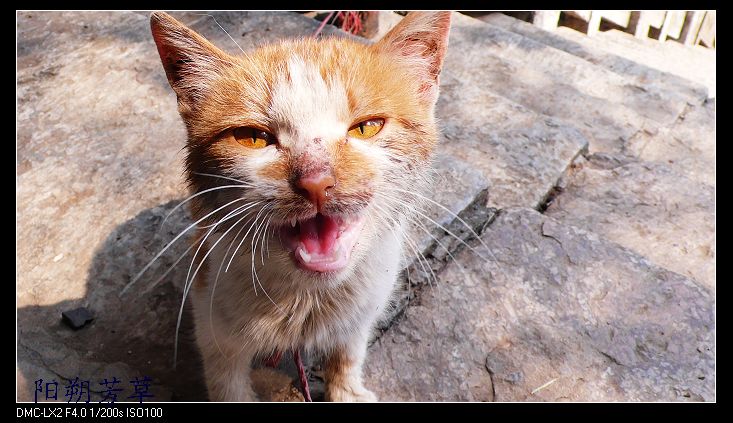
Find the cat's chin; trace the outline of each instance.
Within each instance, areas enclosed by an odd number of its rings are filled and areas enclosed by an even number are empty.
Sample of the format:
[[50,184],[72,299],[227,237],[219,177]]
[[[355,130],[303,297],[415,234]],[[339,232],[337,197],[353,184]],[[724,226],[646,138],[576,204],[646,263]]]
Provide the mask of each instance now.
[[280,229],[280,241],[297,267],[308,272],[315,272],[321,274],[342,272],[349,264],[352,252],[358,240],[363,228],[365,220],[364,216],[355,215],[349,216],[327,216],[319,213],[312,218],[300,220],[294,220]]

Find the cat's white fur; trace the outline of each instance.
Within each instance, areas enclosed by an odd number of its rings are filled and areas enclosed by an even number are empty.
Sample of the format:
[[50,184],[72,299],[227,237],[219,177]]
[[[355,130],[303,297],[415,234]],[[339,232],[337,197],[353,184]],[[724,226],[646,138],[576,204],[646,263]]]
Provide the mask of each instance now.
[[[392,230],[386,230],[382,223],[368,218],[352,254],[349,266],[337,276],[326,279],[304,275],[294,267],[288,252],[274,238],[267,248],[265,266],[261,260],[261,251],[257,248],[253,257],[249,237],[227,272],[218,272],[219,263],[227,263],[226,248],[214,247],[207,261],[212,264],[206,274],[205,290],[194,289],[191,293],[195,314],[197,341],[206,363],[205,370],[210,395],[225,401],[249,401],[255,399],[248,383],[249,365],[242,365],[273,351],[285,351],[301,348],[311,351],[330,351],[336,348],[346,349],[354,365],[346,384],[333,400],[346,401],[374,401],[377,397],[362,386],[360,369],[366,353],[366,344],[373,324],[386,309],[399,271],[404,221],[398,218]],[[294,54],[285,66],[290,78],[281,78],[275,89],[270,113],[280,122],[302,122],[300,126],[279,133],[279,142],[297,154],[319,154],[314,149],[328,149],[326,144],[337,142],[348,129],[347,118],[338,112],[347,108],[344,88],[336,78],[326,83],[315,68]],[[274,151],[263,149],[252,157],[237,163],[232,171],[234,175],[255,175],[272,164]],[[388,161],[383,150],[360,140],[352,140],[352,147],[365,151],[373,162],[388,166]],[[234,240],[235,230],[221,240],[219,235],[211,235],[208,246],[238,244],[240,240]],[[304,338],[301,328],[305,319],[312,319],[316,330]],[[326,319],[319,319],[319,306],[337,309]],[[283,310],[274,312],[280,319],[257,312],[263,308]],[[283,189],[287,188],[287,181],[269,181]],[[311,140],[316,137],[323,139],[322,145],[315,146]],[[252,263],[254,256],[257,278],[253,282]],[[338,290],[339,295],[333,296],[333,290]]]
[[[407,218],[401,215],[387,215],[395,208],[375,194],[361,213],[365,218],[364,225],[346,268],[334,274],[315,274],[295,267],[291,254],[278,241],[277,232],[269,233],[265,242],[254,236],[263,218],[255,207],[240,226],[230,226],[241,218],[235,217],[207,236],[202,254],[207,259],[190,291],[194,311],[196,338],[203,358],[209,396],[214,401],[250,401],[256,399],[249,378],[251,363],[275,353],[302,349],[337,358],[332,380],[327,380],[326,399],[337,401],[375,401],[377,397],[363,385],[361,370],[365,358],[370,331],[389,305],[399,272]],[[328,162],[328,152],[336,150],[334,143],[344,143],[350,122],[346,82],[335,75],[324,75],[307,58],[294,51],[278,65],[276,81],[265,89],[271,96],[267,112],[252,110],[252,115],[276,123],[279,147],[287,150],[294,157],[313,157]],[[386,36],[382,54],[392,54],[395,61],[403,61],[406,69],[413,69],[421,79],[409,83],[424,89],[413,91],[416,100],[412,116],[422,120],[425,137],[436,138],[432,113],[437,94],[437,80],[447,41],[449,13],[425,13],[408,15],[401,25]],[[197,120],[192,104],[205,99],[206,87],[222,75],[215,64],[230,61],[225,54],[216,52],[201,38],[165,14],[155,13],[151,20],[154,35],[170,81],[179,96],[179,106],[184,119]],[[428,160],[402,160],[397,153],[376,142],[349,138],[350,148],[369,159],[373,189],[378,193],[401,196],[386,189],[391,186],[414,190],[425,177]],[[263,171],[276,164],[280,153],[274,147],[250,151],[245,157],[231,154],[221,174],[232,178],[258,182],[256,190],[241,195],[243,202],[275,198],[291,190],[289,181],[258,177]],[[419,130],[390,123],[379,133],[382,141],[408,139]],[[250,233],[226,270],[233,250],[240,244],[239,228]],[[217,192],[221,197],[211,203],[220,205],[233,199],[225,192]],[[249,83],[257,86],[267,85],[262,77],[254,75]],[[186,59],[183,72],[174,67],[175,57]],[[189,135],[196,134],[198,123],[189,123]]]
[[[361,384],[361,368],[366,352],[366,345],[372,326],[387,306],[400,267],[401,243],[390,233],[382,238],[375,235],[382,230],[367,220],[360,242],[352,256],[352,264],[347,272],[347,286],[340,290],[340,295],[334,296],[327,290],[304,290],[295,294],[290,283],[294,275],[288,271],[290,258],[275,242],[271,244],[266,269],[259,264],[260,254],[254,256],[259,269],[258,277],[267,294],[257,287],[259,293],[255,296],[251,275],[251,254],[244,254],[238,258],[226,274],[222,271],[215,285],[216,270],[208,272],[206,289],[192,291],[198,345],[206,363],[205,371],[210,395],[225,401],[250,401],[255,399],[248,383],[250,364],[255,357],[262,358],[274,349],[285,351],[301,347],[313,351],[330,351],[336,347],[345,348],[354,361],[354,369],[339,397],[330,399],[342,401],[373,401],[377,398]],[[256,310],[273,308],[271,300],[290,316],[279,321],[260,314]],[[313,318],[314,331],[304,339],[300,330],[304,320]],[[225,249],[214,249],[210,259],[211,263],[221,263]],[[327,307],[333,310],[328,319],[318,320],[318,307]],[[216,307],[211,308],[211,296],[214,289]],[[368,254],[377,250],[380,254]]]
[[308,151],[313,145],[312,139],[319,138],[326,140],[337,140],[343,137],[349,127],[348,102],[343,82],[334,76],[325,82],[315,64],[309,64],[295,52],[287,62],[286,68],[276,84],[271,103],[271,116],[278,122],[300,122],[298,126],[293,126],[280,133],[279,142],[290,148],[295,148],[297,152]]

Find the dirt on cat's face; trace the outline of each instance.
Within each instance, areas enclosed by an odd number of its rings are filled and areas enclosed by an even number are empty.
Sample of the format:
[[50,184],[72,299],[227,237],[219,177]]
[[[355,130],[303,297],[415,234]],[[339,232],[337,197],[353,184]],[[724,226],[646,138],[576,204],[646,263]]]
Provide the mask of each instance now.
[[[268,253],[290,258],[281,263],[306,277],[337,278],[366,253],[375,237],[386,237],[400,215],[410,205],[401,190],[417,190],[423,182],[437,138],[433,114],[440,63],[433,63],[424,57],[435,53],[429,37],[414,37],[395,31],[373,46],[342,39],[284,41],[241,56],[229,56],[166,14],[154,14],[153,33],[171,85],[178,95],[179,109],[188,130],[187,174],[194,193],[225,185],[247,186],[213,190],[197,197],[193,209],[195,219],[222,208],[211,216],[211,224],[226,218],[223,230],[235,225],[264,245],[263,238],[270,237]],[[415,17],[412,30],[422,24],[422,32],[431,29]]]

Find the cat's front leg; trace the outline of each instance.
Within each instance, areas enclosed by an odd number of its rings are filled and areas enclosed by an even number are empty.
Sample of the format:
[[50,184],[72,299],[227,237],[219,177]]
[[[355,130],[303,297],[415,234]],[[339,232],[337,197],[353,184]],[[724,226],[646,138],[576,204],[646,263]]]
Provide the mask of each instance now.
[[252,388],[250,376],[252,358],[252,354],[241,353],[233,357],[226,357],[214,346],[210,344],[202,348],[204,360],[204,368],[207,384],[209,400],[221,402],[246,402],[257,401],[258,399]]
[[347,344],[335,347],[327,356],[325,362],[325,370],[326,388],[325,397],[326,401],[345,402],[373,402],[377,401],[376,395],[364,387],[362,377],[362,366],[366,356],[367,344],[367,334],[361,334],[358,338]]

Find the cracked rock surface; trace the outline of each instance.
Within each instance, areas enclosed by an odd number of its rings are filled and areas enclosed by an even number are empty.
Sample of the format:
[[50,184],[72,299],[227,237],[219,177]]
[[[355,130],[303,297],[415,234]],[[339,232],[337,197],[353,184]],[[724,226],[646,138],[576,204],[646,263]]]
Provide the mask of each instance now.
[[[713,400],[715,396],[714,297],[692,280],[654,265],[649,260],[591,232],[563,224],[532,209],[514,208],[502,211],[481,237],[496,259],[488,260],[465,248],[442,273],[439,286],[425,287],[400,320],[374,344],[366,363],[366,385],[375,390],[382,400],[471,401],[656,401]],[[485,255],[484,247],[473,239],[472,246]]]
[[708,289],[715,293],[715,253],[716,249],[715,212],[715,187],[686,177],[668,163],[640,161],[625,156],[596,154],[580,164],[573,170],[564,191],[549,207],[546,213],[564,222],[585,228],[635,251],[664,268],[680,273],[695,280]]

